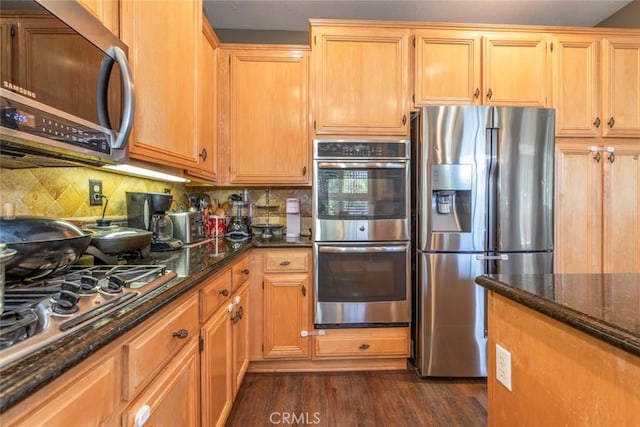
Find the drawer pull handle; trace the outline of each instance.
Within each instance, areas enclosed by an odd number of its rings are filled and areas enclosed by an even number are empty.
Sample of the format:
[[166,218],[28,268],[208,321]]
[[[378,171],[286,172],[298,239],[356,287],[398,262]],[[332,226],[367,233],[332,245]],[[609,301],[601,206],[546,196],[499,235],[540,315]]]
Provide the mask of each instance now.
[[184,329],[180,329],[180,330],[173,332],[172,336],[179,339],[184,339],[188,337],[188,331]]
[[368,344],[363,344],[359,346],[359,349],[362,350],[366,350],[371,346]]
[[240,272],[246,275],[250,274],[249,273],[249,269],[244,269]]
[[286,260],[284,261],[283,261],[279,264],[282,266],[286,266],[290,264],[290,261]]
[[217,294],[221,295],[225,297],[229,296],[229,291],[226,289],[224,289],[218,292],[220,293]]

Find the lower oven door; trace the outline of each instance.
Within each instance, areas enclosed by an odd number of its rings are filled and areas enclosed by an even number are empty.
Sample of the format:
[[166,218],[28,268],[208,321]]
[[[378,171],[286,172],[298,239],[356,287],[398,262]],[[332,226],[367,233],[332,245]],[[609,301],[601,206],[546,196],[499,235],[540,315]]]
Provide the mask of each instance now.
[[315,322],[316,328],[349,327],[372,327],[386,325],[408,326],[411,315],[409,242],[341,243],[316,243],[314,244],[315,266],[314,280]]

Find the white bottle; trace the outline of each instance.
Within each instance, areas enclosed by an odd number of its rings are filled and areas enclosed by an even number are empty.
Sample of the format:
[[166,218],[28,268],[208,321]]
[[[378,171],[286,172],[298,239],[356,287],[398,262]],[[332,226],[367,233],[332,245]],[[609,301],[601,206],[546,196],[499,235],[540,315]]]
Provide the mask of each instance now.
[[295,198],[286,198],[286,239],[300,239],[300,203],[299,199]]

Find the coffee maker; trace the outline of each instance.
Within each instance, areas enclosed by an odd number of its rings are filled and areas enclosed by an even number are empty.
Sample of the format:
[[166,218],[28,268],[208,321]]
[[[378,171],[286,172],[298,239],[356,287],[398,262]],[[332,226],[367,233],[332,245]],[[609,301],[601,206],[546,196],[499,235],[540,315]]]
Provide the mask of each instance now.
[[156,193],[126,192],[128,227],[144,229],[152,232],[151,251],[170,251],[180,249],[183,245],[183,241],[173,238],[173,224],[167,212],[170,208],[173,200],[172,194]]

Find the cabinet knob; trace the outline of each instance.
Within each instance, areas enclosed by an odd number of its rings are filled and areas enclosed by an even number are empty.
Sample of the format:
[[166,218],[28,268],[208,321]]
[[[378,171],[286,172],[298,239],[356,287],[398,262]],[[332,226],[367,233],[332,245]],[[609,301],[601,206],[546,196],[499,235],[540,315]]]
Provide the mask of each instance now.
[[606,150],[608,154],[607,158],[612,164],[615,160],[615,151],[614,147],[606,147],[605,151]]
[[250,269],[244,269],[240,271],[242,272],[240,273],[246,274],[244,275],[248,275],[250,271],[248,270]]
[[479,98],[480,92],[479,88],[476,88],[474,94],[474,98],[477,98],[475,99]]
[[199,155],[202,160],[202,161],[206,161],[206,160],[208,156],[207,151],[204,147]]
[[286,266],[290,264],[290,261],[286,260],[284,261],[283,261],[279,264],[282,266]]
[[180,330],[173,332],[172,336],[179,339],[184,339],[188,337],[188,331],[184,329],[180,329]]
[[220,293],[217,294],[221,295],[225,297],[229,296],[229,291],[226,289],[224,289],[218,292]]
[[359,346],[359,349],[362,350],[366,350],[371,346],[368,344],[363,344]]
[[303,176],[306,176],[307,171],[307,167],[305,166],[303,166],[302,173]]
[[487,95],[488,99],[492,99],[492,89],[490,88],[489,88],[486,97]]
[[303,285],[301,289],[302,295],[305,296],[306,296],[306,287]]
[[611,129],[612,128],[613,128],[615,124],[615,121],[613,117],[611,117],[609,121],[607,123]]
[[403,115],[402,121],[402,125],[406,125],[407,119],[406,113],[405,115]]
[[600,128],[599,127],[601,123],[601,121],[599,117],[597,117],[593,123],[593,124],[596,128]]

